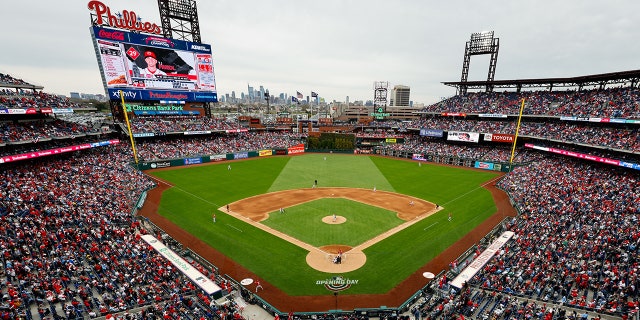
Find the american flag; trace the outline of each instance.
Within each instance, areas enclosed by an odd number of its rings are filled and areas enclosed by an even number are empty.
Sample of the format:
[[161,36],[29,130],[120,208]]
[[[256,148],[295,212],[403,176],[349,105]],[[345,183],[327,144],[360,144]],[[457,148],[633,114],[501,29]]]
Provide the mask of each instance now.
[[303,94],[298,91],[297,90],[297,95],[296,95],[298,99],[303,99]]
[[318,97],[318,94],[317,93],[312,91],[311,94],[312,97]]

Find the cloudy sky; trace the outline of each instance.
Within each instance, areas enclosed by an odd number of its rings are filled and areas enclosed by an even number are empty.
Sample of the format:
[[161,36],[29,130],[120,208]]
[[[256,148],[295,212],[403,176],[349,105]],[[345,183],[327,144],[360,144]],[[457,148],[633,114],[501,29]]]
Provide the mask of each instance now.
[[[283,92],[288,94],[317,92],[328,101],[361,100],[373,100],[374,81],[388,81],[390,85],[406,85],[411,87],[411,100],[418,103],[431,103],[455,94],[455,89],[445,86],[440,82],[460,80],[465,43],[473,32],[492,30],[501,41],[495,79],[563,77],[640,69],[640,0],[594,1],[590,0],[534,1],[500,0],[495,1],[367,0],[328,0],[320,1],[298,0],[199,0],[197,4],[203,43],[212,44],[218,94],[246,92],[247,83],[257,88],[262,85],[273,94]],[[0,71],[43,86],[46,92],[68,95],[72,91],[88,93],[104,93],[89,32],[90,21],[87,0],[21,0],[5,4],[0,12],[1,42]],[[160,24],[157,0],[101,0],[114,11],[133,10],[144,20]],[[471,58],[469,80],[486,80],[490,56],[484,55]]]

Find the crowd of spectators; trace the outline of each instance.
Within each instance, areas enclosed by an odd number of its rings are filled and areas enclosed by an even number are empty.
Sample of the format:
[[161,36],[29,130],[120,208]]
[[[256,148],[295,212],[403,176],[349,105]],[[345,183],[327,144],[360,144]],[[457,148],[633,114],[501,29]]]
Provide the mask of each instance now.
[[[522,121],[519,131],[519,135],[545,139],[550,139],[618,149],[636,152],[640,151],[640,134],[638,127],[629,127],[621,125],[615,126],[588,125],[574,122],[558,121],[535,122]],[[515,134],[516,128],[515,121],[485,120],[432,116],[412,121],[409,126],[416,129],[424,128],[448,131],[462,131],[484,133],[492,133]]]
[[[127,164],[131,157],[126,142],[39,161],[4,166],[0,172],[0,247],[2,254],[3,299],[0,308],[0,319],[38,317],[42,319],[96,317],[116,312],[128,319],[239,317],[233,305],[219,309],[187,279],[139,238],[148,231],[131,215],[135,201],[142,191],[153,186],[153,182]],[[461,315],[484,319],[503,317],[558,319],[583,317],[574,310],[626,317],[639,307],[640,257],[640,179],[636,171],[561,157],[543,155],[533,150],[518,150],[514,162],[528,165],[517,167],[500,181],[499,187],[508,192],[520,215],[505,225],[517,235],[459,292],[449,291],[425,296],[414,310],[429,318],[450,318]],[[640,117],[638,89],[617,88],[579,92],[474,93],[454,97],[425,108],[428,112],[517,113],[521,99],[526,98],[526,114],[619,117]],[[167,139],[137,139],[137,147],[141,159],[165,159],[263,149],[285,148],[304,142],[304,135],[287,132],[243,132]],[[637,129],[624,130],[562,122],[523,122],[520,134],[636,151],[640,150]],[[405,143],[385,145],[388,150],[500,162],[508,162],[511,150],[506,146],[447,143],[439,139],[404,134]],[[0,143],[31,141],[95,132],[92,128],[75,123],[50,119],[25,122],[9,121],[0,123]],[[135,132],[176,132],[238,129],[238,122],[219,119],[184,117],[136,117],[131,120]],[[496,133],[513,133],[514,122],[427,117],[411,122],[388,122],[383,128],[417,128]],[[64,100],[42,93],[21,95],[4,89],[0,94],[0,107],[64,107]],[[213,272],[194,262],[200,270],[216,281],[222,281]],[[0,74],[0,82],[11,83],[12,77]],[[24,148],[37,148],[44,145],[31,143]],[[440,289],[446,288],[446,281],[440,281]]]
[[0,73],[0,84],[4,84],[21,85],[32,85],[21,79],[17,78],[16,78],[8,74]]
[[474,92],[455,96],[425,107],[422,111],[435,113],[448,112],[498,114],[519,114],[522,99],[526,99],[523,113],[527,115],[578,116],[624,118],[640,118],[640,92],[638,88],[625,87],[599,90],[567,91],[551,91],[509,92]]
[[532,296],[543,301],[550,301],[600,312],[623,313],[638,306],[640,274],[640,180],[637,173],[627,170],[592,164],[564,158],[550,157],[524,167],[517,168],[500,182],[499,186],[508,192],[521,214],[521,218],[513,222],[511,229],[516,233],[515,239],[473,279],[472,283],[485,288],[493,288],[499,291]]
[[41,91],[39,92],[34,92],[24,91],[16,92],[12,90],[5,90],[0,93],[0,109],[14,109],[43,108],[87,108],[84,105],[70,101],[70,99],[65,97],[46,93]]
[[[170,263],[139,238],[145,231],[131,213],[135,202],[142,191],[153,186],[153,182],[127,164],[131,157],[125,144],[82,151],[67,156],[5,167],[0,173],[0,247],[2,251],[2,276],[7,280],[0,283],[4,295],[0,309],[1,319],[80,319],[118,313],[121,319],[177,319],[186,316],[195,319],[221,317],[239,312],[231,305],[220,309],[189,280],[174,269]],[[194,262],[195,266],[216,281],[215,274]]]
[[409,128],[419,129],[423,128],[447,131],[464,131],[484,133],[504,133],[513,134],[515,131],[515,125],[514,121],[486,120],[473,120],[471,119],[435,116],[431,116],[413,120],[408,125]]
[[134,133],[157,132],[174,132],[197,131],[208,131],[231,130],[240,128],[237,120],[229,120],[222,118],[194,117],[195,116],[173,116],[169,117],[165,116],[150,116],[148,117],[135,117],[131,119],[131,129]]
[[64,121],[59,119],[47,118],[42,119],[25,121],[0,121],[0,143],[29,142],[36,142],[42,140],[54,138],[68,137],[93,133],[101,133],[100,128],[89,127],[78,123]]
[[531,123],[527,122],[522,124],[520,134],[546,139],[551,139],[576,143],[587,144],[602,147],[606,147],[636,152],[640,152],[640,133],[638,128],[616,128],[610,127],[590,126],[563,122],[559,123]]
[[184,137],[168,140],[144,140],[140,139],[136,144],[138,152],[140,158],[145,160],[182,158],[186,157],[222,154],[238,151],[252,151],[266,149],[284,149],[304,142],[302,135],[289,132],[271,132],[244,132],[216,135]]
[[[409,154],[417,153],[425,156],[444,156],[482,161],[501,162],[509,162],[511,155],[511,150],[509,145],[480,145],[465,143],[447,143],[439,139],[427,137],[406,137],[403,144],[387,144],[384,148],[388,150],[399,151]],[[513,163],[526,163],[534,160],[539,156],[534,153],[526,153],[519,150],[514,155]]]
[[[463,316],[478,319],[599,319],[603,316],[610,317],[633,318],[640,310],[640,177],[630,169],[617,168],[551,155],[517,168],[500,181],[499,186],[510,194],[520,215],[504,224],[504,228],[515,233],[514,238],[501,250],[459,291],[447,286],[447,274],[437,279],[412,309],[426,319],[449,319]],[[478,246],[472,258],[478,255],[483,246]],[[454,276],[463,268],[453,266]]]

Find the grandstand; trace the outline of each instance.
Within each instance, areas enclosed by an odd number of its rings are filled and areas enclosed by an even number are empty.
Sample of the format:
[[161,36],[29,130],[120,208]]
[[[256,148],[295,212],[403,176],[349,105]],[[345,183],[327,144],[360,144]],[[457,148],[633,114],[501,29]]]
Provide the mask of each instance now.
[[[391,313],[361,314],[346,309],[341,315],[354,318],[376,317],[451,318],[463,316],[479,319],[500,318],[629,318],[639,316],[640,255],[640,138],[640,99],[636,82],[628,86],[560,91],[478,92],[459,95],[423,108],[418,119],[352,123],[339,129],[351,128],[359,152],[469,167],[491,163],[494,169],[507,172],[498,185],[508,194],[519,215],[502,223],[484,240],[465,251],[404,305]],[[100,115],[76,121],[60,116],[72,114],[76,104],[46,93],[12,75],[0,75],[0,170],[0,245],[3,250],[1,319],[39,319],[52,318],[80,319],[115,315],[124,319],[181,318],[246,318],[243,302],[255,303],[258,297],[236,285],[240,279],[227,278],[213,261],[205,261],[136,213],[144,194],[156,184],[133,165],[125,126],[109,126]],[[143,164],[252,150],[285,149],[305,142],[310,130],[298,131],[292,120],[287,128],[257,130],[241,126],[240,122],[194,115],[138,116],[132,118],[133,133]],[[209,295],[178,271],[163,256],[152,250],[139,237],[146,234],[154,235],[224,290],[224,294],[242,298],[222,300],[220,295]],[[490,245],[495,233],[510,230],[516,235],[460,289],[448,284]],[[513,162],[509,143],[492,138],[513,135],[520,102],[525,99],[525,108]],[[479,138],[475,141],[450,140],[449,132],[463,132]],[[295,314],[301,318],[323,318],[328,310],[319,310],[318,314]]]

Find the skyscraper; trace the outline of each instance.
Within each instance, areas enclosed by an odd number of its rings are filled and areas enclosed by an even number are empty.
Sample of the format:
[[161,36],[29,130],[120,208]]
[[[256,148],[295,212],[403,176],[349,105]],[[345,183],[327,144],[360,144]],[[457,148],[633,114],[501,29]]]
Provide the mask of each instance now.
[[393,106],[409,106],[410,102],[410,87],[408,86],[401,85],[397,85],[393,87],[391,99],[392,105]]

